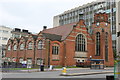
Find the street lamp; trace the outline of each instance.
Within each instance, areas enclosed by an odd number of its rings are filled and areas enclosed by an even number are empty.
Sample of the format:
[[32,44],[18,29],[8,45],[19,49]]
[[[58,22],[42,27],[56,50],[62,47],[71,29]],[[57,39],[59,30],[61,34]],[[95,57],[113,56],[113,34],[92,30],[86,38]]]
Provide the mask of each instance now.
[[41,57],[40,62],[40,67],[41,71],[44,71],[44,67],[42,55],[43,45],[43,41],[41,39],[40,46],[41,50],[40,53],[41,51],[40,59]]
[[90,56],[90,68],[91,66],[91,62],[92,56]]
[[90,56],[90,61],[92,58],[92,56]]

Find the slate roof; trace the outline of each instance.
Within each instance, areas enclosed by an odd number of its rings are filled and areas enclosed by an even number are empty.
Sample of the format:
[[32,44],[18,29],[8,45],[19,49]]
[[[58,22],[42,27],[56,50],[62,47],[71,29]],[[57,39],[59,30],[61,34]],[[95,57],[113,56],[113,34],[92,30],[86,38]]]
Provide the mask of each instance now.
[[36,40],[37,40],[38,35],[32,35],[33,39]]
[[42,33],[48,38],[52,39],[53,37],[53,40],[62,40],[60,41],[64,40],[65,40],[65,39],[70,33],[73,29],[73,26],[77,24],[75,23],[70,23],[72,24],[67,24],[65,25],[52,28],[43,30]]
[[25,40],[26,42],[28,39],[28,37],[22,36]]
[[55,41],[61,41],[62,36],[61,35],[51,34],[47,33],[43,33],[43,35],[44,37],[53,41],[57,40]]

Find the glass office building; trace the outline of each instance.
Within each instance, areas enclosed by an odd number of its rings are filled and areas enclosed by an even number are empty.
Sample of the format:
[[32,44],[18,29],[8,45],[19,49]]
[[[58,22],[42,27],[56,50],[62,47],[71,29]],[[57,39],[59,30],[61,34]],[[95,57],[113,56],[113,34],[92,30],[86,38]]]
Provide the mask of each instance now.
[[111,24],[112,39],[113,41],[113,49],[116,49],[116,5],[115,0],[109,0],[111,1],[102,0],[104,1],[100,1],[98,2],[96,1],[86,4],[83,5],[70,10],[66,11],[63,13],[56,16],[54,16],[53,21],[53,27],[59,26],[71,23],[78,22],[82,14],[82,17],[85,21],[85,25],[86,23],[88,30],[89,28],[89,33],[90,31],[92,22],[94,21],[94,17],[93,17],[95,13],[101,12],[105,11],[104,12],[108,13],[109,17],[109,21]]

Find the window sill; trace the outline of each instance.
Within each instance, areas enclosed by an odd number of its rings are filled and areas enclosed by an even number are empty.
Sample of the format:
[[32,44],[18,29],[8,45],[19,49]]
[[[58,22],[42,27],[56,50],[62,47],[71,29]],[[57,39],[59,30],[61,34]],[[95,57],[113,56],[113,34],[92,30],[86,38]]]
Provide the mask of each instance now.
[[27,50],[31,50],[33,49],[29,49]]
[[51,54],[54,55],[60,55],[58,54]]
[[87,51],[74,51],[77,52],[89,52]]

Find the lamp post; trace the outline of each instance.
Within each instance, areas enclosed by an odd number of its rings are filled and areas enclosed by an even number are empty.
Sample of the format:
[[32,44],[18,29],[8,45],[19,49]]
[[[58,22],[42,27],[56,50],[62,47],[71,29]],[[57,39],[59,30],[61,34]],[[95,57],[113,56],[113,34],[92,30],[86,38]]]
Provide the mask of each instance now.
[[42,55],[43,45],[43,41],[41,40],[40,46],[41,50],[40,53],[41,51],[40,56],[40,70],[43,71],[44,71],[44,67]]
[[92,56],[90,56],[90,61],[92,58]]
[[92,56],[90,56],[90,69],[91,67],[91,62]]

